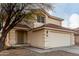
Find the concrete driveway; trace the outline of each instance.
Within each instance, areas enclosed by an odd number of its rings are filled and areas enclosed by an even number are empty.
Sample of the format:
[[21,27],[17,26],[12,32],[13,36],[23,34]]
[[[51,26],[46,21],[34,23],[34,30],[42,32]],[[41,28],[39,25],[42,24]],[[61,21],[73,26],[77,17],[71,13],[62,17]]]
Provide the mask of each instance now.
[[63,48],[61,50],[72,53],[79,54],[79,46],[73,46],[69,47]]
[[[32,47],[20,47],[7,50],[0,51],[0,56],[79,56],[79,47],[77,46],[73,46],[71,47],[62,47],[49,49],[44,50],[46,49],[40,49]],[[66,53],[66,51],[67,51],[67,52]],[[39,52],[39,53],[38,54],[38,52]]]
[[59,51],[54,51],[42,53],[38,53],[25,48],[14,48],[16,49],[11,49],[2,51],[0,52],[0,56],[79,56],[79,54],[71,53],[63,51],[57,50]]
[[68,52],[72,53],[79,54],[79,46],[71,46],[67,47],[61,47],[48,49],[40,49],[32,47],[30,47],[26,48],[36,52],[43,53],[48,52],[55,51],[59,50]]

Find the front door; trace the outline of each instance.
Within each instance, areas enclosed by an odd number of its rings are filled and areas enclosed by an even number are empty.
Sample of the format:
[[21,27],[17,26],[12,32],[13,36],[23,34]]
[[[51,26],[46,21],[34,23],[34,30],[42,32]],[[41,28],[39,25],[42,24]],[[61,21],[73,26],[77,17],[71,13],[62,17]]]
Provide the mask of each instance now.
[[24,31],[20,30],[18,30],[17,33],[17,43],[20,44],[24,44]]

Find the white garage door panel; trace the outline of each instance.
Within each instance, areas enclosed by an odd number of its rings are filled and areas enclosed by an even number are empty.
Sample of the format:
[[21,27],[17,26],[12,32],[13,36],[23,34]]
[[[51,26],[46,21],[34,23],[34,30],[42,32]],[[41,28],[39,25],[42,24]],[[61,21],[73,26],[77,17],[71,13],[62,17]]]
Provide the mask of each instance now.
[[66,46],[70,45],[70,34],[58,32],[59,33],[55,32],[57,33],[53,32],[48,32],[48,38],[46,40],[46,46],[49,48],[55,47]]

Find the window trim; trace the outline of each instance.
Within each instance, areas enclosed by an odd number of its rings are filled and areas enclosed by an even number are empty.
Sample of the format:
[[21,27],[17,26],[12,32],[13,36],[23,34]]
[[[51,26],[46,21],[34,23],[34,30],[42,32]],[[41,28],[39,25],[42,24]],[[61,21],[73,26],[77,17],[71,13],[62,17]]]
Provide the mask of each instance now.
[[45,23],[45,17],[43,16],[37,16],[37,22],[41,23]]

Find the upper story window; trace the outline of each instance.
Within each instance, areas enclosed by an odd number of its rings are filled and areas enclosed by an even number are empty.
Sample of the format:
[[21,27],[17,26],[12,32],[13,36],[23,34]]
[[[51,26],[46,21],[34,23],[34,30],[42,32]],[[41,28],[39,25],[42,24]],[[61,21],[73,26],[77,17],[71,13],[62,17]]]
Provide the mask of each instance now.
[[45,23],[45,17],[41,16],[37,16],[37,22],[44,23]]

